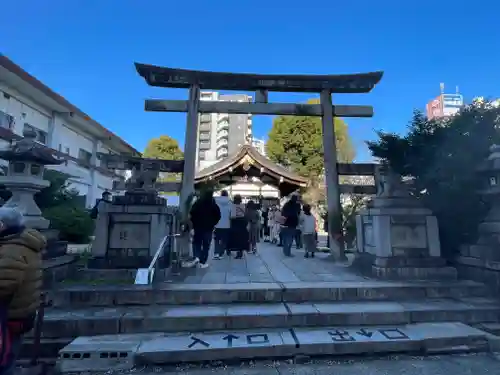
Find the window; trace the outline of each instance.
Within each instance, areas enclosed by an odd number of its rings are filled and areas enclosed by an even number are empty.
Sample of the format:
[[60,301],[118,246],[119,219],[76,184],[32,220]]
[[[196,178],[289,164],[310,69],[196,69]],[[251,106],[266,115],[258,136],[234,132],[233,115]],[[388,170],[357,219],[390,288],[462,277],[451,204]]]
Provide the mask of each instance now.
[[14,117],[2,111],[0,111],[0,127],[1,127],[12,130],[14,127],[15,121]]
[[[71,154],[70,153],[70,151],[69,147],[64,147],[64,152],[63,150],[63,146],[64,145],[60,144],[58,146],[58,151],[67,155]],[[64,163],[66,165],[68,165],[68,160],[66,159]]]
[[89,165],[91,164],[92,157],[92,153],[80,148],[79,151],[78,159]]
[[198,156],[199,160],[205,160],[206,154],[205,156],[205,151],[199,151],[199,152]]
[[42,144],[46,145],[47,141],[47,136],[48,136],[47,132],[46,132],[35,127],[25,122],[23,132],[27,130],[31,130],[35,132],[36,134],[35,141],[36,141]]

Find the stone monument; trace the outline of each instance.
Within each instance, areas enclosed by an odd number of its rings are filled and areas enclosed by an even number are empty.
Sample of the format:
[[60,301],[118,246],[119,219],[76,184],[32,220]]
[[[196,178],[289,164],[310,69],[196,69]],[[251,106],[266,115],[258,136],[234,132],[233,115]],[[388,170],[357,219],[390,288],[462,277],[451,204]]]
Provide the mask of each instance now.
[[358,252],[354,265],[360,266],[364,272],[377,277],[392,279],[456,279],[456,269],[446,266],[446,261],[441,256],[439,233],[437,218],[433,216],[431,211],[421,206],[416,198],[411,196],[400,175],[395,174],[386,164],[378,167],[377,176],[377,195],[360,213],[356,218],[357,230],[357,244]]
[[[175,209],[167,206],[167,200],[158,196],[158,186],[156,182],[159,172],[177,172],[182,171],[183,161],[170,161],[106,155],[100,154],[100,157],[110,169],[131,170],[132,175],[125,183],[125,194],[121,196],[115,196],[112,202],[102,202],[99,206],[99,211],[96,223],[95,238],[92,247],[92,259],[89,267],[108,268],[144,268],[148,267],[164,237],[173,234],[175,230]],[[159,261],[166,267],[170,259],[167,254]],[[167,248],[171,249],[173,240],[169,239],[166,244]]]
[[500,241],[500,145],[492,145],[490,148],[490,155],[479,168],[478,172],[482,187],[479,193],[484,197],[483,199],[490,204],[489,211],[482,221],[478,228],[478,237],[475,244],[469,244],[461,246],[460,253],[456,260],[457,265],[460,275],[464,277],[483,282],[496,288],[496,290],[500,290],[500,253],[499,249]]
[[41,210],[37,205],[34,199],[34,195],[51,184],[49,181],[43,179],[44,170],[46,165],[60,165],[64,160],[55,157],[50,149],[45,146],[40,144],[35,141],[36,135],[35,131],[31,129],[25,129],[24,136],[21,140],[13,142],[11,146],[0,151],[0,158],[9,162],[8,167],[7,174],[0,176],[0,184],[4,185],[12,194],[11,198],[2,206],[7,207],[11,207],[18,210],[23,214],[25,221],[27,227],[36,229],[40,231],[47,237],[48,245],[44,257],[50,257],[50,255],[60,255],[66,252],[66,244],[58,240],[58,231],[49,229],[50,222],[42,216]]

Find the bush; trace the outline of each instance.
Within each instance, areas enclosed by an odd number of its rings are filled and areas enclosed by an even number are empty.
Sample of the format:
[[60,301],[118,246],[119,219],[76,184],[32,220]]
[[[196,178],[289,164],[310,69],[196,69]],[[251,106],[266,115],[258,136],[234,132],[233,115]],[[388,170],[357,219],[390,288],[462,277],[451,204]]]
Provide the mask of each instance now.
[[45,169],[44,174],[44,179],[50,182],[50,186],[46,187],[36,194],[34,198],[36,203],[43,212],[46,209],[61,205],[85,208],[85,202],[79,194],[77,190],[69,188],[68,178],[70,177],[69,175],[55,170]]
[[74,207],[66,205],[60,205],[45,210],[44,213],[45,218],[51,221],[51,228],[59,230],[60,234],[60,239],[73,243],[89,243],[89,237],[93,234],[94,228],[94,220],[91,219],[88,211],[79,207]]
[[478,192],[483,183],[477,174],[477,169],[489,154],[489,147],[493,144],[500,144],[500,108],[496,108],[487,103],[474,103],[446,121],[428,120],[421,112],[416,112],[411,120],[407,134],[403,136],[379,132],[379,141],[367,143],[374,156],[388,162],[395,172],[413,178],[412,193],[425,206],[431,209],[439,220],[442,251],[445,257],[453,258],[457,253],[460,244],[473,243],[476,239],[478,225],[488,211],[489,205]]

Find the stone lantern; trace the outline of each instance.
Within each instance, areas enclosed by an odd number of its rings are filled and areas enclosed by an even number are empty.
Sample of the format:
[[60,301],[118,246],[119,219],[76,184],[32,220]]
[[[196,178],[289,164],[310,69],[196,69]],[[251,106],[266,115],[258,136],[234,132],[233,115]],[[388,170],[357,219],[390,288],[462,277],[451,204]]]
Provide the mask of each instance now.
[[485,162],[478,168],[479,177],[481,182],[482,188],[480,191],[486,201],[488,201],[491,205],[489,212],[485,219],[486,221],[495,222],[500,218],[500,145],[492,145],[489,150],[490,152],[489,156]]
[[0,158],[9,162],[7,175],[0,177],[0,184],[3,184],[12,194],[11,198],[4,204],[4,207],[13,207],[19,210],[23,214],[27,227],[43,230],[49,228],[50,222],[42,216],[41,212],[34,200],[34,195],[38,192],[50,185],[49,181],[43,179],[44,169],[46,165],[57,165],[65,161],[54,157],[51,150],[45,146],[35,142],[36,134],[33,129],[25,129],[23,134],[24,138],[18,141],[13,142],[8,148],[0,150]]

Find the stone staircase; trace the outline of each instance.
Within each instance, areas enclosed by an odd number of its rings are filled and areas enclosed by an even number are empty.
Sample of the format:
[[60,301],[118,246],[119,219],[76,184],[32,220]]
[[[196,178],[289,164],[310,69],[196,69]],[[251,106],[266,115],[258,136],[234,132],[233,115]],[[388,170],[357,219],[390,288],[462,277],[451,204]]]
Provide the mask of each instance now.
[[[59,351],[59,367],[61,371],[96,371],[114,368],[128,369],[135,364],[165,364],[186,361],[195,361],[282,357],[292,357],[300,355],[345,354],[416,351],[435,352],[453,349],[468,350],[484,350],[488,348],[488,333],[473,327],[494,326],[500,322],[500,303],[486,294],[486,289],[482,284],[466,281],[432,281],[392,282],[367,280],[358,282],[214,284],[164,284],[152,287],[146,286],[68,287],[51,291],[49,295],[51,307],[46,310],[42,346],[42,357],[55,357]],[[27,341],[24,352],[30,350],[31,343]]]

